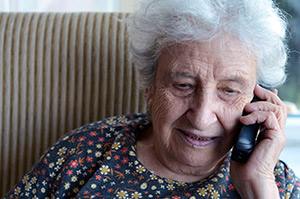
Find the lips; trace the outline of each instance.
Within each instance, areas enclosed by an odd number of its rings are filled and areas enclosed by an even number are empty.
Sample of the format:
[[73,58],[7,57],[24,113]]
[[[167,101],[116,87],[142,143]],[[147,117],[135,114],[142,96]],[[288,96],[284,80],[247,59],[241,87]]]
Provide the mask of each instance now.
[[218,137],[211,137],[196,135],[189,132],[183,131],[178,129],[179,132],[184,139],[185,140],[190,144],[196,147],[204,147],[213,144],[217,141]]

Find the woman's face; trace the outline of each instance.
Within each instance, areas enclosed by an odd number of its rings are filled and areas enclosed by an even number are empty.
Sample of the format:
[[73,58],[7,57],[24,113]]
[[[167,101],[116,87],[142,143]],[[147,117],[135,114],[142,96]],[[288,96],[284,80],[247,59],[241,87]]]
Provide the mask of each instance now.
[[156,77],[154,85],[146,90],[148,105],[152,112],[154,139],[154,146],[155,152],[159,159],[169,167],[179,172],[211,172],[221,163],[224,157],[232,147],[239,118],[246,103],[250,102],[253,96],[253,92],[256,81],[257,66],[255,56],[247,51],[236,40],[228,40],[221,45],[218,41],[207,43],[192,43],[189,45],[176,45],[163,51],[158,61]]

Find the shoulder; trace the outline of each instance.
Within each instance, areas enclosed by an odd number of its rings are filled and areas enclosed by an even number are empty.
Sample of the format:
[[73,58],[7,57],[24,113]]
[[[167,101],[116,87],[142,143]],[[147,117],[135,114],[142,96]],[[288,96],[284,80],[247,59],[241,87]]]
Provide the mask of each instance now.
[[[70,132],[64,136],[55,144],[50,147],[35,166],[31,168],[19,183],[7,194],[7,198],[11,196],[25,196],[28,198],[32,198],[33,194],[43,198],[49,195],[49,193],[61,193],[68,192],[73,184],[78,182],[82,183],[87,182],[102,162],[110,149],[115,141],[115,140],[123,138],[126,136],[135,139],[134,133],[150,123],[150,118],[144,114],[131,114],[133,115],[117,116],[85,125]],[[61,189],[66,191],[58,191]],[[65,183],[67,181],[70,183]]]
[[127,132],[134,132],[138,127],[147,125],[150,123],[150,119],[148,115],[144,114],[131,114],[129,115],[115,116],[103,120],[88,124],[71,131],[62,137],[57,143],[50,147],[49,151],[56,151],[57,155],[63,155],[60,153],[63,153],[69,149],[73,148],[75,151],[75,148],[94,145],[96,143],[104,145],[107,144],[112,143],[117,136],[122,132],[126,131]]
[[279,160],[276,165],[274,170],[275,180],[279,190],[280,194],[281,194],[288,198],[300,198],[300,184],[299,179],[295,174],[293,170],[283,161]]
[[85,125],[74,130],[66,134],[61,140],[68,140],[72,136],[80,137],[81,136],[95,136],[93,132],[96,132],[102,134],[106,132],[116,132],[112,135],[107,137],[110,138],[116,136],[120,130],[128,128],[132,130],[138,126],[143,125],[147,125],[150,121],[150,119],[148,115],[144,114],[140,114],[136,113],[136,114],[125,115],[110,117],[106,119]]
[[[55,144],[50,147],[44,154],[39,162],[33,167],[36,171],[44,169],[54,177],[58,175],[63,165],[68,165],[72,168],[77,168],[78,165],[88,168],[92,167],[102,161],[106,153],[112,146],[115,140],[120,136],[125,135],[128,137],[134,137],[136,129],[146,125],[150,122],[148,116],[144,114],[130,114],[132,115],[117,116],[111,117],[106,119],[85,125],[68,133],[64,136]],[[91,154],[96,157],[91,158]]]

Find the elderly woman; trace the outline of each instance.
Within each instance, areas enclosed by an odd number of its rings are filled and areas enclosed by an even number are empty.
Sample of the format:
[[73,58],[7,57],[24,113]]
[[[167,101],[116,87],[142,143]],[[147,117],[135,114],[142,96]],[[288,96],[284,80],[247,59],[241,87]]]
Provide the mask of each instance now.
[[[34,166],[6,197],[55,198],[247,198],[300,198],[300,187],[299,180],[285,163],[277,160],[285,144],[284,128],[287,115],[286,108],[277,95],[277,90],[266,90],[257,84],[269,87],[275,87],[283,83],[285,79],[286,48],[285,43],[285,22],[271,0],[148,0],[143,3],[141,8],[127,20],[130,39],[130,49],[139,71],[141,88],[145,90],[150,114],[137,114],[115,117],[84,126],[69,133],[47,151],[38,164]],[[247,161],[243,163],[231,160],[231,150],[239,133],[238,128],[241,123],[247,125],[261,123],[261,132],[256,146]],[[249,103],[255,94],[261,101]]]

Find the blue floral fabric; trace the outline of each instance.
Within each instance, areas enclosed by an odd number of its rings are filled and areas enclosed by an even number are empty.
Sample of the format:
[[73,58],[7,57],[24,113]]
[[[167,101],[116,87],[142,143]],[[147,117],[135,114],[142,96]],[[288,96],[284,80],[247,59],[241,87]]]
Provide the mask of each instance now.
[[[192,183],[179,182],[157,176],[153,173],[145,168],[138,159],[136,153],[136,139],[137,135],[142,129],[151,124],[151,118],[144,114],[132,114],[132,115],[112,117],[105,120],[86,125],[67,134],[44,154],[40,160],[23,178],[4,198],[115,198],[119,199],[132,198],[166,198],[179,199],[186,198],[190,199],[201,198],[240,198],[231,181],[229,173],[229,169],[230,155],[225,159],[222,165],[216,173],[200,182]],[[299,180],[292,171],[283,162],[279,161],[276,166],[274,173],[281,198],[300,198],[300,185]]]

